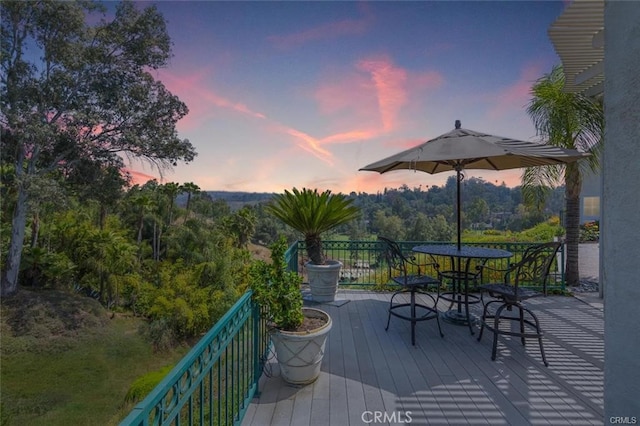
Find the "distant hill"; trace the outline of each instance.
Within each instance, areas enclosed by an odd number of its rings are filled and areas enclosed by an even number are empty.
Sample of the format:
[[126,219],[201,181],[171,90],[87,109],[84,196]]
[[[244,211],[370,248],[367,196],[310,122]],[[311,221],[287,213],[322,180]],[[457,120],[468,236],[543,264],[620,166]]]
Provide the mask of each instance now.
[[272,193],[264,193],[229,191],[204,191],[214,200],[225,200],[233,212],[240,209],[246,205],[253,205],[270,200],[274,194]]
[[[202,191],[210,196],[214,200],[224,200],[233,212],[240,209],[246,205],[253,205],[270,200],[274,194],[270,193],[240,192],[241,191]],[[182,193],[177,196],[177,203],[182,206],[186,205],[187,193]]]
[[246,203],[264,201],[269,200],[273,195],[273,193],[261,193],[249,192],[227,191],[204,191],[207,193],[215,200],[220,199],[230,202],[244,202]]

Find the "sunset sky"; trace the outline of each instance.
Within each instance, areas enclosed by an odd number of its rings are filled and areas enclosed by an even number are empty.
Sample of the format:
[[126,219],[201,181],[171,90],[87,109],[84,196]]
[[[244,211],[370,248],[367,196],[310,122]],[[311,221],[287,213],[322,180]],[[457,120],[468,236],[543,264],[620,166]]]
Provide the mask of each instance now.
[[[532,83],[560,62],[547,35],[547,29],[561,13],[566,3],[558,1],[324,2],[169,2],[155,3],[168,22],[168,30],[174,45],[170,66],[154,74],[189,107],[190,113],[178,123],[179,137],[190,139],[199,154],[194,162],[164,173],[163,182],[193,182],[204,190],[279,192],[296,186],[347,192],[374,192],[387,188],[442,185],[450,174],[431,175],[402,170],[381,175],[357,170],[368,164],[452,130],[456,119],[460,119],[464,128],[525,140],[539,141],[526,110]],[[499,172],[467,171],[468,176],[482,177],[489,182],[519,185],[521,170]],[[129,167],[142,175],[160,176],[155,170],[136,162]]]

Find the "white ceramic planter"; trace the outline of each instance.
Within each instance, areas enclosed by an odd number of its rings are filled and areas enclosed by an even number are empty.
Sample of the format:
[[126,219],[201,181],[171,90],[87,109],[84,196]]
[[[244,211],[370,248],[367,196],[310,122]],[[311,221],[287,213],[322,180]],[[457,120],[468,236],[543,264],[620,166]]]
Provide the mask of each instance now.
[[332,326],[331,317],[323,311],[313,308],[303,308],[304,315],[308,317],[327,318],[327,323],[323,326],[310,332],[292,332],[277,330],[273,332],[271,336],[275,349],[282,377],[286,382],[297,385],[304,385],[314,382],[319,376],[327,336]]
[[342,266],[341,262],[334,260],[329,260],[323,265],[319,265],[308,262],[305,265],[307,272],[312,297],[314,302],[330,302],[335,300],[340,276],[340,270]]

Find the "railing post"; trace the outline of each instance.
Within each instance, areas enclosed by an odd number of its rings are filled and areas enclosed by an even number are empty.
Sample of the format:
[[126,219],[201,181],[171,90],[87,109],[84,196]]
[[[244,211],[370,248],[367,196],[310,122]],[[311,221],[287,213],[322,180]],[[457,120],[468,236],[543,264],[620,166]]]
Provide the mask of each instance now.
[[260,308],[258,304],[254,302],[252,297],[253,335],[253,379],[255,383],[256,390],[254,396],[260,396],[259,383],[262,368],[261,361],[261,349],[262,337],[260,333],[260,325],[261,319],[260,312]]
[[560,248],[561,254],[561,262],[559,266],[561,275],[561,287],[562,291],[566,291],[565,272],[565,249],[566,245],[563,243]]

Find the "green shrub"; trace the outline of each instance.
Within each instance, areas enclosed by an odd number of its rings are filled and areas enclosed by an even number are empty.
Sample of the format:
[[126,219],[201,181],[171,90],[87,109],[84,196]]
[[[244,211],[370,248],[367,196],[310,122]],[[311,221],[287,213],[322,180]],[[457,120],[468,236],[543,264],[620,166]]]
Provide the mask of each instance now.
[[152,320],[148,323],[140,327],[140,334],[142,335],[152,344],[154,351],[159,352],[170,350],[178,345],[178,339],[168,319],[164,318]]
[[275,327],[286,330],[294,330],[301,325],[304,319],[302,308],[303,302],[300,290],[302,279],[297,272],[288,271],[285,256],[287,248],[286,239],[282,236],[271,245],[271,264],[261,260],[255,261],[250,270],[251,286],[254,292],[254,299],[266,310],[266,314],[269,320]]
[[125,402],[135,403],[143,399],[153,390],[172,369],[174,365],[168,365],[156,371],[150,372],[140,377],[133,382],[125,396]]
[[548,221],[538,224],[532,228],[519,232],[491,230],[484,230],[481,234],[465,231],[463,237],[463,241],[477,243],[493,243],[516,242],[539,242],[552,241],[554,237],[560,236],[564,234],[564,228],[558,224],[556,220],[553,218]]
[[599,241],[599,222],[595,221],[593,222],[588,222],[580,226],[580,238],[579,236],[581,242],[590,242]]
[[552,241],[554,237],[558,236],[561,231],[561,227],[558,225],[553,225],[548,222],[544,222],[524,231],[519,234],[523,237],[522,241],[525,242]]

